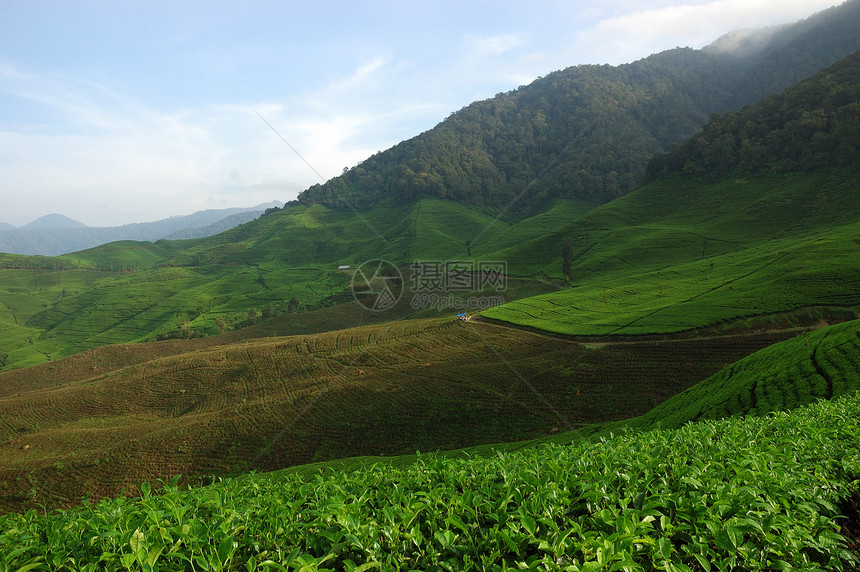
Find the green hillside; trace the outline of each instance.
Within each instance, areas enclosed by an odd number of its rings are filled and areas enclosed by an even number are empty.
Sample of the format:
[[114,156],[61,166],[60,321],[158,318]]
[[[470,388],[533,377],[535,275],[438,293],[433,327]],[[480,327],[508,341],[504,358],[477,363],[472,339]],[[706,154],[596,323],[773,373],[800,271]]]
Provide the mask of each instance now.
[[[859,0],[853,0],[786,29],[750,53],[729,53],[730,38],[705,50],[675,49],[627,65],[572,67],[454,113],[438,127],[372,157],[259,219],[206,239],[114,243],[56,258],[0,255],[0,513],[0,570],[571,570],[855,570],[860,562],[860,139],[860,51],[777,95],[717,116],[857,50]],[[457,320],[457,302],[482,298],[492,307]],[[474,285],[481,264],[499,267],[498,282]],[[386,295],[397,300],[381,309],[367,304]],[[418,283],[429,267],[430,294]]]
[[[663,179],[594,211],[572,224],[572,230],[542,238],[546,250],[558,249],[565,238],[573,239],[576,255],[572,265],[571,288],[487,310],[482,316],[559,333],[585,335],[668,333],[710,326],[741,317],[783,312],[807,305],[860,306],[860,248],[855,241],[860,232],[855,213],[860,212],[857,172],[821,170],[813,173],[747,177],[703,184],[680,178]],[[560,272],[561,258],[555,255],[556,272]]]
[[666,155],[659,154],[650,162],[646,172],[646,182],[668,174],[682,174],[712,179],[724,177],[732,173],[756,173],[810,171],[817,168],[841,166],[860,168],[860,72],[860,51],[855,53],[780,94],[774,94],[753,105],[712,118],[703,131]]
[[[412,262],[468,261],[504,264],[506,284],[518,284],[500,295],[511,304],[484,313],[488,317],[560,333],[590,335],[664,333],[710,326],[741,317],[788,311],[807,305],[851,307],[858,304],[856,197],[857,54],[778,96],[714,122],[691,142],[651,162],[652,184],[600,207],[590,200],[607,200],[599,189],[622,167],[602,164],[603,184],[583,182],[585,174],[563,175],[567,167],[529,152],[527,142],[543,138],[557,146],[574,137],[576,154],[591,149],[601,157],[612,157],[606,138],[593,141],[549,131],[536,139],[520,129],[537,129],[541,112],[558,128],[582,129],[596,136],[598,130],[566,120],[558,109],[580,109],[570,103],[615,94],[621,103],[629,94],[633,107],[620,104],[608,125],[616,141],[637,141],[640,137],[626,132],[630,112],[658,125],[667,123],[634,106],[647,101],[677,118],[687,117],[684,104],[627,93],[625,86],[672,76],[682,83],[696,80],[678,70],[702,69],[696,61],[707,55],[682,51],[652,57],[623,68],[565,70],[524,89],[461,112],[425,137],[438,138],[446,129],[460,136],[484,124],[483,105],[505,110],[492,121],[515,128],[504,138],[490,137],[496,146],[516,141],[523,144],[493,167],[509,189],[500,194],[486,186],[482,200],[452,194],[421,191],[423,183],[402,179],[411,191],[393,201],[377,201],[372,194],[388,188],[369,160],[359,168],[375,181],[373,189],[363,186],[310,190],[300,202],[208,239],[112,244],[58,258],[4,257],[0,264],[0,368],[23,367],[106,344],[217,334],[255,324],[263,320],[353,303],[351,283],[356,268],[366,261],[383,259],[398,267],[407,282]],[[313,199],[316,193],[348,199],[354,190],[376,207],[356,211],[339,209],[340,202]],[[574,245],[570,289],[553,292],[563,285],[561,250],[567,240]],[[383,316],[362,316],[357,324],[413,316],[407,295],[400,309]],[[403,168],[410,168],[408,145],[425,145],[420,137],[390,151]],[[738,171],[732,167],[740,157],[757,168]],[[468,175],[456,187],[469,194]],[[438,145],[458,156],[443,136]],[[605,112],[590,108],[603,126]],[[665,143],[675,135],[648,135]],[[429,146],[422,160],[436,162]],[[466,138],[480,148],[481,134]],[[543,297],[515,302],[519,298],[550,292]],[[483,160],[475,159],[470,168],[482,169]],[[512,202],[517,185],[524,196]],[[624,161],[639,161],[624,150]],[[811,140],[799,148],[798,137]]]
[[[858,354],[858,321],[783,342],[745,358],[632,423],[633,427],[657,424],[679,428],[642,431],[616,426],[615,435],[567,444],[544,443],[505,452],[483,448],[479,455],[417,455],[408,460],[375,458],[348,470],[322,466],[313,470],[251,475],[191,489],[170,484],[159,491],[142,484],[139,498],[105,500],[68,511],[0,515],[0,561],[12,569],[57,569],[70,566],[82,570],[133,568],[251,570],[270,569],[365,570],[369,569],[546,570],[648,570],[773,569],[850,570],[858,561],[860,445]],[[843,397],[811,404],[816,395]],[[832,383],[817,381],[808,364]],[[725,414],[747,414],[717,421]]]
[[[110,343],[137,342],[163,337],[184,337],[215,334],[279,316],[295,316],[295,322],[313,320],[313,310],[342,304],[345,316],[354,316],[350,283],[356,267],[369,260],[384,259],[400,267],[405,280],[409,280],[409,265],[415,261],[477,260],[502,260],[508,264],[507,299],[547,291],[541,280],[517,279],[516,275],[528,276],[547,270],[554,260],[529,254],[527,247],[549,232],[557,232],[595,206],[590,202],[561,199],[533,216],[514,225],[494,219],[455,202],[427,199],[398,207],[381,207],[356,215],[319,205],[298,206],[276,212],[206,240],[114,243],[57,258],[6,256],[0,275],[0,349],[6,353],[6,368],[30,365]],[[405,297],[402,305],[388,313],[363,315],[339,322],[340,327],[417,315]],[[524,254],[511,256],[496,249],[512,247]],[[339,265],[351,265],[351,271],[337,271]],[[467,237],[477,237],[473,246]]]
[[571,289],[485,311],[484,316],[564,334],[636,334],[690,330],[748,316],[783,312],[807,305],[854,306],[860,304],[860,276],[857,214],[860,210],[860,155],[856,146],[860,136],[859,51],[802,83],[743,110],[712,119],[704,131],[667,155],[657,155],[647,169],[651,183],[574,221],[567,232],[543,237],[546,252],[571,239],[575,247]]
[[860,387],[860,320],[816,330],[758,351],[661,404],[645,415],[630,422],[636,428],[651,428],[658,426],[669,428],[679,427],[685,423],[705,419],[719,419],[734,415],[761,415],[774,411],[784,411],[822,399],[827,399],[855,393]]

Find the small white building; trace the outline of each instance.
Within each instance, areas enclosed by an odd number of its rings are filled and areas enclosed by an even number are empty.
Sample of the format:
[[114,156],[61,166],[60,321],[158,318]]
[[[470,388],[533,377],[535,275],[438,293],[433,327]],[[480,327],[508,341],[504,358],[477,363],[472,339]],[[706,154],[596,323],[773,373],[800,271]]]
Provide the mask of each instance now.
[[351,266],[347,265],[341,265],[336,268],[340,271],[347,270],[349,270]]

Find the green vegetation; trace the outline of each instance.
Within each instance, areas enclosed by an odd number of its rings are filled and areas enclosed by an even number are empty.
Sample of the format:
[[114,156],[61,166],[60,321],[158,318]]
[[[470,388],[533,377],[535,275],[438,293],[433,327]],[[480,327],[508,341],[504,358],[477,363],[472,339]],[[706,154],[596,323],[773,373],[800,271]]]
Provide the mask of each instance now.
[[553,198],[563,196],[606,202],[635,188],[651,155],[693,134],[710,112],[724,110],[717,101],[728,93],[732,77],[739,72],[733,60],[688,49],[676,49],[624,66],[579,66],[556,72],[519,89],[467,106],[431,130],[366,159],[341,176],[306,190],[297,198],[302,204],[318,203],[337,208],[367,208],[392,202],[409,203],[423,197],[445,199],[495,212],[509,204],[522,190],[530,190],[514,206],[518,216]]
[[[575,67],[463,109],[432,130],[370,159],[264,217],[208,239],[112,244],[58,258],[0,256],[0,510],[20,512],[0,516],[0,570],[256,570],[506,570],[715,570],[847,569],[856,564],[860,463],[860,322],[815,328],[855,317],[860,306],[857,55],[758,105],[711,120],[703,133],[650,163],[650,184],[633,191],[650,155],[695,130],[707,114],[759,88],[736,83],[780,54],[793,62],[768,81],[778,83],[851,45],[857,27],[839,20],[827,35],[780,31],[775,51],[740,56],[678,49],[621,67]],[[387,313],[369,312],[353,301],[349,288],[356,265],[383,258],[405,271],[413,261],[504,261],[507,303],[468,323],[434,309],[411,308],[409,295]],[[178,478],[154,493],[149,483],[181,474],[188,479],[311,464],[189,488]],[[860,0],[827,14],[854,14]],[[140,491],[138,499],[112,498],[124,491]],[[816,47],[803,63],[802,46]]]
[[245,330],[207,338],[106,346],[41,365],[0,373],[0,484],[0,512],[73,505],[87,493],[94,499],[119,494],[123,488],[181,473],[192,479],[202,475],[268,470],[359,455],[399,455],[536,438],[586,425],[635,417],[735,361],[796,333],[766,333],[702,339],[651,340],[593,345],[480,322],[465,323],[454,319],[403,320],[312,335],[272,337],[273,326],[294,327],[289,316]]
[[[577,335],[638,334],[677,332],[710,326],[734,319],[789,311],[807,305],[850,306],[860,304],[860,271],[856,238],[860,230],[854,213],[860,212],[856,171],[836,169],[786,175],[755,176],[698,184],[679,178],[662,179],[598,209],[573,222],[569,231],[548,236],[543,241],[548,251],[566,237],[572,237],[575,249],[570,289],[512,302],[482,313],[486,317],[560,333]],[[555,268],[561,269],[561,259],[555,256]]]
[[[549,293],[485,312],[485,316],[559,333],[585,335],[667,333],[706,327],[744,317],[790,311],[806,305],[854,306],[860,303],[860,276],[857,264],[858,205],[856,157],[857,55],[775,97],[745,111],[712,121],[704,133],[651,165],[662,178],[606,205],[561,196],[605,197],[580,192],[572,181],[558,182],[565,192],[554,192],[551,174],[542,175],[524,202],[517,202],[519,220],[508,220],[513,211],[495,209],[496,218],[480,211],[493,204],[507,205],[514,196],[507,191],[480,200],[421,191],[418,183],[401,182],[415,193],[359,213],[331,208],[338,201],[314,200],[314,189],[302,202],[208,239],[113,244],[55,259],[4,256],[0,261],[0,343],[5,369],[31,365],[107,344],[210,335],[253,325],[259,321],[353,302],[349,288],[354,268],[368,260],[383,258],[405,269],[415,260],[504,261],[510,280],[531,280],[531,286],[505,292],[507,302],[536,293]],[[577,68],[546,78],[552,81],[482,105],[498,106],[525,116],[562,107],[561,96],[571,90],[588,99],[596,96],[573,88],[590,75]],[[660,78],[687,56],[672,53],[601,73]],[[425,136],[439,137],[445,124],[480,125],[484,114],[469,119],[467,109]],[[382,193],[385,169],[362,165]],[[702,170],[735,175],[705,182],[688,175]],[[383,318],[362,316],[357,324],[417,315],[403,310]],[[545,172],[547,156],[524,170],[529,178]],[[598,83],[601,99],[610,92],[623,102],[626,91]],[[360,184],[354,190],[372,204],[379,202]],[[545,137],[556,144],[573,136],[549,132]],[[574,124],[555,117],[550,124],[565,130]],[[513,185],[516,178],[512,170],[500,178]],[[391,150],[404,169],[410,160]],[[637,139],[613,128],[625,143]],[[530,141],[524,133],[515,132],[515,140]],[[493,121],[508,125],[502,112]],[[341,264],[354,267],[350,272],[336,270]],[[505,138],[492,137],[493,145],[502,145]],[[538,97],[541,88],[556,93]],[[741,157],[750,165],[735,168]],[[349,200],[351,190],[336,195]],[[631,125],[623,112],[618,121]],[[797,167],[811,171],[784,173]],[[551,292],[569,283],[572,289]],[[442,140],[439,148],[455,149]],[[403,145],[419,145],[421,137]]]
[[[367,260],[382,258],[403,266],[402,271],[408,281],[409,264],[416,260],[454,260],[467,258],[467,250],[479,259],[494,260],[494,250],[530,244],[595,207],[586,201],[559,200],[527,220],[514,225],[498,221],[454,202],[427,199],[399,208],[377,208],[359,217],[319,205],[301,206],[279,211],[207,240],[114,243],[57,258],[4,256],[0,261],[0,346],[8,355],[6,368],[27,366],[108,344],[216,334],[280,316],[291,323],[309,324],[284,333],[315,332],[420,315],[410,308],[408,297],[397,310],[380,314],[356,312],[349,286],[355,268]],[[543,278],[520,279],[509,278],[508,299],[556,289]],[[534,274],[547,263],[524,252],[510,263],[520,265],[524,274]],[[342,316],[320,310],[340,304]],[[481,236],[471,246],[463,236]],[[341,264],[353,267],[349,272],[336,270]]]
[[325,472],[314,477],[253,475],[187,491],[171,485],[156,495],[143,485],[140,498],[111,500],[47,515],[36,511],[0,517],[0,559],[7,569],[144,570],[300,570],[436,569],[441,570],[605,570],[846,569],[855,561],[840,533],[839,516],[858,483],[852,481],[860,472],[860,396],[815,404],[790,413],[694,423],[677,430],[625,433],[592,443],[548,445],[489,458],[455,459],[422,456],[404,469],[381,463],[355,472]]
[[860,323],[854,321],[813,331],[761,350],[747,357],[656,407],[645,415],[630,422],[636,428],[678,427],[687,422],[703,419],[717,419],[738,414],[760,415],[773,411],[783,411],[810,403],[817,399],[828,399],[854,393],[860,386]]
[[572,263],[565,263],[575,280],[573,289],[512,303],[484,312],[487,317],[564,334],[635,334],[685,331],[747,316],[773,314],[808,305],[855,305],[860,303],[860,272],[856,263],[860,196],[857,192],[860,125],[858,53],[803,82],[752,107],[713,119],[702,133],[668,155],[655,157],[649,168],[651,183],[572,222],[569,232],[546,238],[546,244],[571,239],[578,250]]
[[646,182],[668,174],[681,173],[714,179],[733,173],[787,172],[838,166],[860,167],[860,82],[860,51],[780,94],[772,95],[752,106],[713,117],[703,132],[674,148],[672,154],[655,156],[646,169]]
[[780,91],[856,51],[857,5],[847,3],[780,32],[761,51],[729,54],[717,49],[674,49],[622,66],[577,66],[554,72],[523,87],[465,107],[428,131],[372,156],[340,176],[305,190],[297,200],[304,204],[323,204],[334,208],[363,210],[382,204],[409,204],[422,197],[451,200],[493,213],[510,206],[504,215],[518,219],[556,197],[572,197],[605,203],[637,188],[650,158],[695,134],[710,115],[755,102],[760,97]]

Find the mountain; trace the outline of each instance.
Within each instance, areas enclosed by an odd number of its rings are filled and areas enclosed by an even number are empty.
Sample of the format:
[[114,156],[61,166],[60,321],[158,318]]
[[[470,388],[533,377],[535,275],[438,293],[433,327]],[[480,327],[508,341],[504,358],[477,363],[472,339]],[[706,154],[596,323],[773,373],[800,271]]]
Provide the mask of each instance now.
[[645,183],[663,176],[681,173],[719,179],[731,173],[748,174],[753,173],[807,171],[827,167],[860,167],[860,82],[860,51],[780,94],[775,94],[741,110],[713,117],[704,130],[667,154],[658,154],[646,168]]
[[274,204],[260,205],[249,211],[240,212],[230,215],[204,226],[189,227],[178,231],[163,237],[164,239],[171,240],[200,238],[215,235],[245,223],[253,220],[261,215],[265,210],[261,211],[259,208],[265,206],[267,210],[274,208],[279,208],[280,203]]
[[8,223],[2,222],[0,222],[0,231],[3,230],[13,229],[17,227]]
[[567,197],[606,203],[638,187],[650,157],[695,134],[710,115],[753,103],[761,96],[781,90],[860,49],[860,1],[852,0],[796,24],[758,34],[757,50],[726,50],[727,38],[704,50],[674,49],[622,66],[578,66],[555,72],[526,86],[465,107],[430,130],[368,158],[339,177],[308,189],[298,196],[299,204],[317,203],[340,209],[364,209],[378,204],[410,202],[422,196],[450,200],[517,219],[557,197]]
[[[761,32],[770,39],[762,43],[760,49],[749,54],[737,49],[730,55],[740,61],[743,69],[743,60],[752,60],[737,83],[744,88],[728,99],[728,108],[735,109],[771,94],[779,92],[827,66],[860,49],[860,38],[857,31],[860,27],[860,2],[853,0],[821,12],[794,25],[766,29]],[[703,49],[709,51],[722,43],[718,40],[715,44]]]
[[[253,324],[259,319],[339,306],[349,320],[334,320],[339,326],[438,314],[447,298],[416,290],[415,261],[463,261],[465,265],[502,264],[511,287],[480,292],[485,307],[485,318],[565,334],[618,336],[685,332],[815,306],[849,307],[860,304],[856,249],[860,195],[856,194],[857,169],[850,163],[811,162],[802,171],[795,168],[806,150],[850,148],[858,140],[851,113],[857,106],[859,74],[853,73],[857,54],[757,105],[713,119],[706,130],[668,155],[654,158],[650,172],[661,173],[653,182],[606,204],[557,197],[518,221],[500,220],[483,211],[454,201],[429,198],[377,206],[357,213],[316,203],[292,205],[212,237],[187,241],[115,243],[55,259],[0,258],[0,299],[8,310],[0,315],[0,347],[7,353],[6,368],[31,365],[111,343],[209,335]],[[366,261],[382,259],[397,267],[410,289],[397,310],[354,314],[353,274]],[[736,175],[730,166],[705,178],[681,161],[689,146],[732,149],[747,124],[734,120],[744,113],[754,113],[756,130],[747,137],[761,151],[738,154],[766,168]],[[793,129],[796,118],[819,117],[840,128],[822,132]],[[295,316],[285,333],[323,331],[327,325]],[[570,281],[565,277],[561,251],[568,241],[571,247]],[[830,112],[846,119],[844,125],[828,119]],[[682,165],[663,174],[659,165]],[[806,137],[808,144],[795,148],[797,137]]]
[[690,330],[734,318],[772,314],[809,305],[860,305],[860,273],[856,263],[860,195],[856,192],[860,159],[860,55],[859,51],[799,84],[749,107],[713,118],[704,130],[669,154],[656,156],[648,166],[648,184],[573,221],[564,230],[541,238],[544,251],[568,241],[572,243],[571,281],[574,288],[514,302],[483,312],[486,317],[559,333],[579,335],[600,334],[627,335]]
[[29,230],[52,229],[64,229],[87,228],[87,225],[59,214],[47,214],[19,228]]
[[111,242],[124,240],[153,241],[169,237],[197,238],[211,235],[248,221],[262,214],[266,209],[282,205],[275,201],[246,208],[208,209],[188,215],[176,216],[152,222],[134,223],[113,227],[89,227],[60,215],[47,215],[20,228],[0,229],[0,252],[19,254],[54,256],[86,249]]

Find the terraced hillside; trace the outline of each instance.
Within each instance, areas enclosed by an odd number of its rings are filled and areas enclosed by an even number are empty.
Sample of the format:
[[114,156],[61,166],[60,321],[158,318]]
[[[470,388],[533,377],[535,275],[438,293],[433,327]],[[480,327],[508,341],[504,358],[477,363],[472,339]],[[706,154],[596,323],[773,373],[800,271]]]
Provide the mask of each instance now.
[[624,335],[682,331],[717,324],[732,319],[783,312],[806,305],[854,306],[860,304],[860,250],[856,241],[860,228],[855,215],[860,211],[860,179],[855,170],[836,170],[800,174],[751,176],[706,182],[677,178],[663,179],[590,213],[572,224],[572,230],[543,238],[546,249],[570,236],[575,248],[570,289],[518,301],[483,312],[486,317],[560,333],[576,335]]
[[566,238],[576,244],[571,270],[575,288],[486,311],[485,316],[562,333],[634,334],[679,331],[718,323],[727,319],[781,312],[807,304],[856,305],[860,302],[860,225],[860,163],[857,144],[860,139],[860,51],[798,84],[739,111],[713,117],[703,131],[666,155],[656,155],[647,168],[649,184],[573,222]]
[[[4,352],[0,369],[32,365],[107,344],[151,340],[159,336],[184,337],[215,334],[274,316],[294,315],[295,321],[314,320],[308,311],[354,302],[349,285],[355,268],[367,260],[384,259],[401,266],[406,281],[412,261],[461,260],[469,254],[483,260],[494,260],[493,249],[527,243],[567,224],[594,206],[583,201],[561,200],[527,220],[512,226],[452,202],[426,199],[398,209],[380,208],[359,217],[317,205],[296,207],[270,215],[207,240],[148,243],[116,243],[58,258],[4,256],[0,261],[0,351]],[[545,278],[509,277],[507,290],[500,294],[508,299],[549,291]],[[401,309],[382,315],[359,315],[358,321],[340,320],[345,326],[412,316],[407,296]],[[512,259],[509,269],[514,275],[534,274],[535,257],[524,257],[532,266],[518,269]],[[472,249],[466,237],[480,233],[483,240]],[[351,272],[337,271],[339,265],[351,265]],[[353,308],[343,307],[345,315],[354,316]]]
[[523,439],[570,430],[585,424],[634,417],[742,357],[798,332],[752,334],[735,337],[593,345],[484,324],[434,320],[402,321],[307,336],[289,336],[230,342],[230,336],[102,347],[52,363],[0,373],[0,507],[12,511],[38,503],[53,505],[77,501],[84,495],[113,495],[144,480],[272,468],[355,455],[391,455]]
[[[421,455],[406,461],[381,459],[352,471],[326,467],[311,473],[290,471],[250,475],[190,489],[172,484],[159,491],[141,485],[139,498],[107,499],[66,512],[35,511],[0,516],[0,559],[13,569],[73,567],[86,570],[156,567],[249,570],[269,568],[408,569],[507,570],[515,567],[541,570],[658,569],[771,569],[851,570],[860,552],[860,505],[856,477],[860,470],[857,320],[780,343],[741,361],[693,389],[741,405],[734,412],[748,415],[757,407],[746,399],[750,392],[744,384],[720,384],[720,379],[767,379],[769,403],[794,410],[686,423],[680,428],[641,432],[628,428],[595,442],[533,445],[490,455]],[[833,379],[841,378],[840,399],[809,404],[812,396],[793,367],[812,359]],[[667,400],[665,411],[682,411],[685,397]],[[797,353],[796,359],[773,361],[773,355]],[[328,348],[340,347],[340,336],[322,345]]]
[[762,415],[775,411],[785,411],[822,399],[830,399],[854,393],[860,386],[860,323],[857,320],[809,332],[755,353],[677,395],[629,424],[638,428],[678,427],[688,422],[703,419],[719,419],[735,415]]

